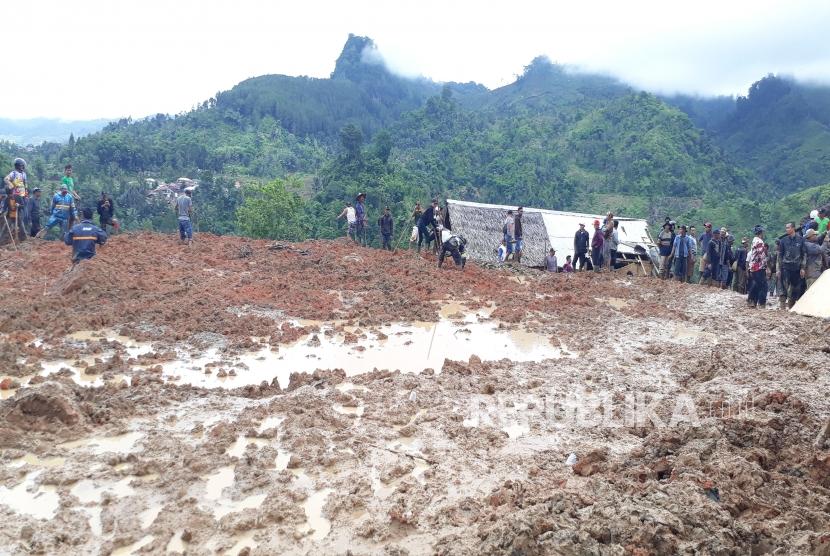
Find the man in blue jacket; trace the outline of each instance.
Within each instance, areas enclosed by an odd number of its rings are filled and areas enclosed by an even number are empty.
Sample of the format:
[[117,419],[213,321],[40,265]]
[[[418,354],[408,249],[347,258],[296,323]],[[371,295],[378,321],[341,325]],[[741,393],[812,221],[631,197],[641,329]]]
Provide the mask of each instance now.
[[46,225],[40,232],[39,237],[46,235],[50,229],[56,225],[60,226],[62,236],[66,234],[71,215],[77,220],[77,211],[73,196],[68,191],[67,184],[62,184],[59,192],[54,195],[51,205],[51,215]]
[[76,263],[83,259],[90,259],[94,257],[96,253],[96,244],[103,245],[107,239],[107,234],[100,228],[91,223],[92,215],[92,209],[87,207],[82,210],[83,220],[74,226],[65,236],[65,243],[73,247],[72,261]]

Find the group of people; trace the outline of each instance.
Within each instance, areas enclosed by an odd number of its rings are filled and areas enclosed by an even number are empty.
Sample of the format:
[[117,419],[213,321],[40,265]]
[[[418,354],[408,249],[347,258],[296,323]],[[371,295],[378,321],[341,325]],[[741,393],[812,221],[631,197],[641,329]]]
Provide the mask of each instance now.
[[614,219],[613,213],[609,212],[601,223],[597,218],[593,222],[594,233],[590,237],[584,223],[578,223],[579,228],[574,235],[574,270],[586,270],[588,256],[590,252],[590,263],[593,270],[598,273],[604,268],[616,269],[619,241],[619,221]]
[[[425,210],[418,201],[409,217],[413,229],[409,239],[410,244],[419,254],[423,246],[438,256],[438,268],[442,267],[447,256],[451,256],[457,268],[463,269],[466,263],[467,253],[467,240],[461,235],[452,233],[445,220],[446,211],[441,207],[436,197]],[[346,218],[346,237],[360,245],[367,246],[368,217],[365,203],[367,194],[359,193],[353,203],[347,203],[336,219]],[[382,249],[392,251],[398,246],[393,246],[395,226],[390,208],[386,206],[377,221],[378,228],[382,239]]]
[[30,188],[25,159],[15,158],[14,169],[3,178],[4,185],[2,197],[0,201],[0,237],[8,237],[8,241],[16,244],[29,238],[45,238],[52,228],[58,227],[62,238],[66,244],[73,247],[72,258],[74,262],[95,256],[95,245],[102,245],[107,239],[107,227],[118,228],[118,223],[115,217],[115,202],[103,191],[96,206],[99,217],[99,227],[92,223],[93,212],[91,207],[77,208],[81,198],[76,186],[71,163],[65,166],[64,175],[58,188],[51,200],[48,211],[49,217],[45,226],[41,226],[41,207],[42,191],[40,187]]
[[735,238],[725,227],[714,228],[711,222],[704,222],[704,232],[698,236],[695,226],[678,225],[667,217],[658,238],[661,278],[731,289],[746,296],[749,307],[765,307],[768,297],[778,295],[780,308],[791,308],[800,297],[830,265],[830,241],[826,240],[830,219],[827,208],[814,211],[798,228],[794,222],[786,223],[784,234],[774,240],[773,248],[766,240],[766,231],[762,225],[755,226],[752,239],[743,237],[737,247]]

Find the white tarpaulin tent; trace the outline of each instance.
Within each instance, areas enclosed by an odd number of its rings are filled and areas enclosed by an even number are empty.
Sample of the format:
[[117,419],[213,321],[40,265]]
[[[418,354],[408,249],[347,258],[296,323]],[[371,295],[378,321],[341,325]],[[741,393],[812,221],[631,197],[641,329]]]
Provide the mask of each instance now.
[[[602,220],[605,216],[524,207],[524,233],[525,247],[522,262],[530,266],[542,266],[549,247],[556,249],[560,265],[564,263],[566,256],[574,254],[574,236],[582,222],[592,237],[594,220]],[[473,260],[486,261],[495,261],[495,251],[501,239],[502,224],[508,210],[516,210],[516,206],[497,205],[454,200],[447,200],[449,223],[453,232],[463,234],[468,240],[468,254]],[[622,257],[656,259],[656,247],[649,234],[647,221],[641,219],[615,217],[619,222],[618,234],[620,242],[619,251]]]
[[817,280],[802,296],[792,308],[793,312],[803,315],[817,317],[826,319],[830,319],[830,270],[823,272]]

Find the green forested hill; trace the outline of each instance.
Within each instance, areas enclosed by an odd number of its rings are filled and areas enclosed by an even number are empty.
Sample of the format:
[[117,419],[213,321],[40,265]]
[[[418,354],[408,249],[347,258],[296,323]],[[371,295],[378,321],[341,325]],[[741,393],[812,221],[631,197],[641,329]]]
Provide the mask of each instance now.
[[830,87],[798,83],[793,80],[770,75],[753,84],[746,96],[736,98],[698,99],[687,97],[673,97],[666,100],[688,113],[695,123],[705,129],[733,160],[754,172],[763,180],[770,183],[775,194],[783,195],[830,181]]
[[[800,88],[798,99],[764,84],[734,104],[728,99],[661,98],[635,90],[611,78],[570,71],[541,57],[532,61],[514,83],[492,91],[475,84],[438,84],[428,80],[403,78],[389,71],[370,39],[350,35],[329,79],[271,75],[250,79],[183,114],[112,123],[102,131],[64,145],[45,144],[26,154],[34,177],[49,192],[56,184],[64,163],[72,161],[86,202],[103,188],[115,194],[127,226],[165,228],[175,225],[166,205],[144,201],[145,177],[171,181],[183,175],[203,181],[196,200],[202,215],[201,229],[278,237],[330,237],[339,233],[335,215],[358,191],[367,191],[371,219],[385,205],[393,206],[400,224],[416,199],[425,202],[434,195],[489,202],[597,212],[609,211],[656,220],[667,214],[696,221],[707,217],[736,228],[748,227],[771,214],[767,203],[780,191],[779,176],[800,176],[788,192],[821,177],[828,152],[818,128],[830,110],[819,89]],[[763,127],[770,120],[789,125],[793,149],[801,154],[772,163],[778,136]],[[6,144],[0,150],[10,157],[18,151]],[[825,107],[803,113],[804,104]]]

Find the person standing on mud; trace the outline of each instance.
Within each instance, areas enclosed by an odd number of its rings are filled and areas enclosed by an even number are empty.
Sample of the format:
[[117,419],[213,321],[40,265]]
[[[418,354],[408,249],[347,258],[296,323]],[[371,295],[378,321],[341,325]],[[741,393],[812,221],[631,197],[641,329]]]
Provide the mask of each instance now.
[[41,188],[36,187],[32,190],[32,194],[29,198],[28,203],[28,212],[30,220],[30,237],[36,237],[41,228],[40,200],[42,195]]
[[545,258],[546,271],[555,273],[559,272],[558,267],[558,263],[555,249],[551,248],[548,255]]
[[387,205],[384,209],[383,215],[378,220],[378,226],[379,226],[382,238],[382,249],[391,251],[392,249],[391,243],[394,229],[394,223],[390,213],[390,209]]
[[687,274],[686,283],[696,283],[695,276],[697,268],[696,260],[698,252],[697,232],[695,226],[689,226],[687,237],[690,239],[691,251],[688,265],[687,266]]
[[576,270],[585,270],[586,266],[586,254],[588,253],[589,241],[589,234],[585,228],[585,223],[579,223],[579,228],[575,234],[574,241],[574,265]]
[[[722,248],[725,247],[722,251],[721,268],[722,273],[719,280],[722,289],[728,289],[732,282],[733,274],[732,265],[735,261],[734,257],[734,253],[732,249],[735,239],[733,235],[727,233],[726,228],[721,228]],[[725,236],[726,240],[722,241]],[[725,268],[725,274],[723,273]]]
[[704,231],[698,239],[699,269],[699,274],[698,283],[702,285],[711,279],[711,275],[707,271],[708,263],[708,259],[706,255],[708,252],[708,247],[713,235],[711,222],[704,222]]
[[675,236],[670,223],[667,219],[663,226],[663,228],[658,237],[658,246],[660,258],[660,279],[666,279],[669,277],[670,271],[669,267]]
[[504,261],[508,261],[513,253],[514,238],[515,220],[512,210],[508,210],[503,223],[502,229],[503,237],[507,250],[507,254]]
[[107,229],[107,226],[114,226],[115,202],[102,190],[101,197],[97,204],[97,210],[99,217],[99,225],[106,233]]
[[800,297],[802,292],[801,283],[806,274],[806,250],[803,237],[797,233],[794,222],[788,222],[785,227],[786,233],[779,240],[777,266],[778,274],[781,279],[781,289],[779,293],[779,304],[781,309],[791,308]]
[[193,211],[192,196],[192,188],[189,187],[184,189],[184,194],[180,195],[176,200],[176,207],[179,231],[180,239],[180,243],[190,245],[193,237],[191,216]]
[[59,225],[61,237],[65,235],[70,228],[69,223],[77,218],[77,209],[73,197],[68,191],[67,184],[62,184],[59,191],[53,197],[50,209],[51,215],[45,227],[39,231],[40,237],[44,237],[52,227]]
[[435,212],[438,206],[438,201],[435,197],[431,202],[431,204],[420,216],[417,222],[418,232],[418,241],[417,252],[420,253],[422,244],[424,241],[428,250],[431,242],[429,226],[434,226],[435,220]]
[[779,240],[775,239],[774,247],[771,251],[765,243],[767,266],[768,290],[767,298],[771,298],[777,295],[777,292],[781,290],[777,270],[777,256],[779,245]]
[[591,243],[592,252],[591,255],[591,261],[594,272],[600,272],[603,262],[604,235],[601,229],[599,220],[594,220],[594,232]]
[[355,226],[357,241],[361,246],[366,246],[366,229],[368,221],[365,206],[366,193],[359,193],[355,202],[355,215],[356,217]]
[[705,256],[706,262],[706,267],[704,273],[704,277],[701,283],[705,281],[707,286],[710,286],[717,282],[720,271],[720,264],[721,238],[719,229],[716,229],[712,232],[712,236],[707,245],[707,251]]
[[[76,191],[76,185],[73,176],[73,169],[72,164],[65,164],[65,174],[61,181],[62,185],[66,185],[68,193],[71,195],[76,206],[81,199],[79,194]],[[69,227],[74,226],[77,215],[70,214]]]
[[416,202],[415,206],[410,219],[412,223],[417,224],[418,221],[423,213],[424,212],[420,202]]
[[747,270],[750,277],[748,281],[749,287],[747,302],[748,307],[755,308],[759,306],[762,308],[766,307],[768,289],[767,280],[767,258],[766,245],[764,242],[764,230],[762,226],[756,225],[754,229],[755,236],[752,241],[747,257]]
[[348,202],[337,218],[338,220],[345,217],[347,222],[346,237],[352,239],[355,243],[357,242],[356,231],[356,215],[355,210],[351,203]]
[[805,280],[805,291],[811,287],[820,276],[827,265],[825,250],[819,243],[819,236],[815,229],[809,229],[805,235],[805,249],[806,257]]
[[514,220],[514,229],[513,227],[515,241],[514,256],[515,263],[520,263],[523,249],[523,207],[518,207]]
[[687,275],[690,253],[691,255],[691,242],[687,235],[687,229],[685,225],[679,226],[679,234],[675,236],[672,251],[670,257],[674,262],[674,278],[681,282],[685,282]]
[[17,157],[14,161],[14,168],[4,179],[4,190],[6,195],[0,210],[0,214],[4,214],[10,222],[19,240],[24,240],[28,233],[29,220],[27,210],[28,189],[29,185],[25,160]]
[[734,278],[732,283],[733,291],[743,295],[747,293],[747,269],[746,264],[748,253],[748,238],[742,238],[741,245],[735,252],[734,262],[735,264]]

